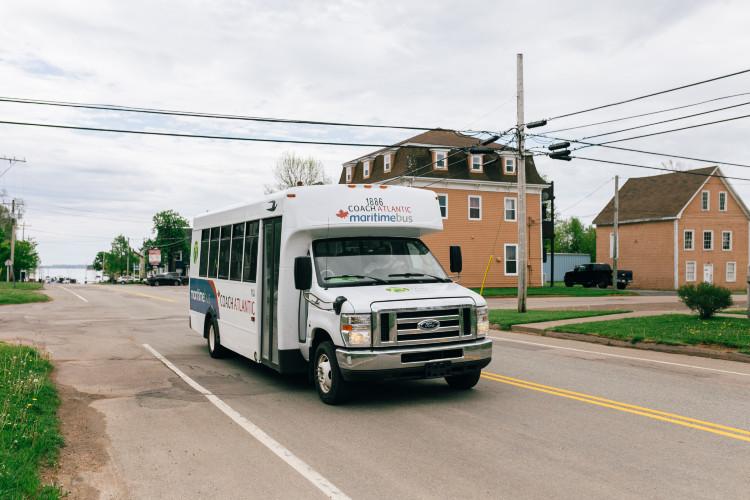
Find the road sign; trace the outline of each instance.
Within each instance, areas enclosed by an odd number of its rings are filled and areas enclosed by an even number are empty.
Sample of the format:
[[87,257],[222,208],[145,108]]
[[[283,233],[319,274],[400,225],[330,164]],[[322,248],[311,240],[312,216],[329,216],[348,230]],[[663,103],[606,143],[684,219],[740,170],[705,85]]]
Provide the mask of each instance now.
[[160,249],[154,248],[148,250],[148,254],[149,264],[153,266],[157,266],[161,264],[161,253]]
[[5,262],[5,266],[8,267],[10,267],[12,264],[12,260],[8,259]]

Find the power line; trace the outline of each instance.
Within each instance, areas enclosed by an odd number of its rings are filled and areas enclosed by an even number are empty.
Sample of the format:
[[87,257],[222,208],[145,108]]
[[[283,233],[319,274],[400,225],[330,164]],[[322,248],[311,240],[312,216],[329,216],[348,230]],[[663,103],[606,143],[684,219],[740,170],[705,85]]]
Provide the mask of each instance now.
[[113,111],[187,117],[263,122],[292,124],[315,125],[369,128],[414,130],[428,131],[435,127],[425,127],[390,125],[367,124],[357,123],[324,121],[251,116],[172,110],[115,105],[82,103],[61,101],[6,97],[0,97],[0,102],[74,108],[107,111]]
[[[657,152],[645,150],[611,145],[607,143],[598,143],[588,142],[581,140],[570,139],[544,135],[534,134],[527,134],[536,137],[541,137],[558,141],[566,141],[585,145],[585,147],[601,147],[615,150],[638,153],[656,156],[689,160],[694,161],[746,168],[750,168],[750,164],[746,164],[694,157],[681,155]],[[585,149],[583,147],[574,149],[575,150]],[[546,155],[546,151],[540,154]]]
[[750,117],[750,113],[746,115],[743,115],[714,121],[701,123],[673,129],[635,136],[603,142],[599,144],[608,144],[626,141],[648,137],[659,135],[706,126],[721,123],[729,122]]
[[628,131],[653,126],[685,119],[717,112],[749,105],[750,101],[742,103],[706,111],[682,116],[664,120],[649,123],[626,128],[593,135],[583,137],[582,139],[588,139],[606,136]]
[[[126,129],[116,129],[96,127],[89,127],[54,124],[28,122],[0,121],[0,124],[74,130],[100,132],[172,137],[222,140],[252,142],[284,143],[339,146],[366,147],[373,147],[386,148],[399,146],[396,144],[382,144],[364,143],[321,141],[314,141],[290,139],[280,139],[260,138],[236,136],[227,136],[165,132],[149,131]],[[404,145],[399,147],[412,147]]]
[[721,100],[742,96],[750,95],[750,92],[745,92],[743,93],[733,94],[680,106],[672,107],[650,112],[626,116],[608,120],[596,122],[548,131],[544,132],[549,134],[601,125],[637,118],[683,109]]
[[670,173],[679,174],[696,175],[704,177],[713,177],[725,179],[735,180],[750,181],[750,178],[745,178],[721,175],[719,174],[708,174],[689,171],[683,171],[675,170],[663,167],[658,167],[607,160],[604,160],[586,157],[576,156],[571,156],[572,159],[577,159],[595,162],[617,165],[623,166],[627,166],[652,170],[665,171]]
[[672,92],[731,77],[750,72],[750,69],[746,69],[735,72],[688,84],[635,97],[607,104],[597,106],[573,112],[571,112],[547,118],[547,121],[576,115],[624,104]]
[[582,197],[574,203],[564,209],[560,210],[562,212],[566,212],[571,209],[578,205],[595,193],[611,182],[614,178],[607,178],[605,182],[599,185],[593,190],[589,193]]

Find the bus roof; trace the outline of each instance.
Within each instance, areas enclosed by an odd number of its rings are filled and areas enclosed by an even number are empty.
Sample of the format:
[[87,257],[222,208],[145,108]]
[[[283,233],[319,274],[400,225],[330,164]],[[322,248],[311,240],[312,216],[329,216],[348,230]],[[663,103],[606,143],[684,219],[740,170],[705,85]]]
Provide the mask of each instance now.
[[285,228],[294,231],[324,229],[328,231],[344,229],[383,230],[396,229],[419,233],[442,230],[442,220],[436,194],[429,190],[397,186],[349,184],[295,187],[268,195],[257,200],[202,214],[194,218],[194,229],[199,229],[283,215]]

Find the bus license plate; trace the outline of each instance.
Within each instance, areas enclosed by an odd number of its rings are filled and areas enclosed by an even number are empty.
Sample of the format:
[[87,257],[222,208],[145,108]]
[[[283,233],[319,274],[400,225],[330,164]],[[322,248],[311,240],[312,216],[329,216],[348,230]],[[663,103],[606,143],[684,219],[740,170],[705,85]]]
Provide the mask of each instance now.
[[442,361],[438,362],[427,363],[425,366],[425,377],[443,377],[449,374],[451,365],[451,361]]

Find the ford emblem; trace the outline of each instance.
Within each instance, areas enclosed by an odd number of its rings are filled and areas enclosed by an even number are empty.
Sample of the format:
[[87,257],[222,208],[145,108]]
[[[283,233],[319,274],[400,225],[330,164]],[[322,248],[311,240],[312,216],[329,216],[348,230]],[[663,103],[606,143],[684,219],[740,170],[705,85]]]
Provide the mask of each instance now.
[[433,330],[439,327],[441,323],[437,320],[433,319],[426,319],[421,321],[420,321],[417,325],[420,330]]

